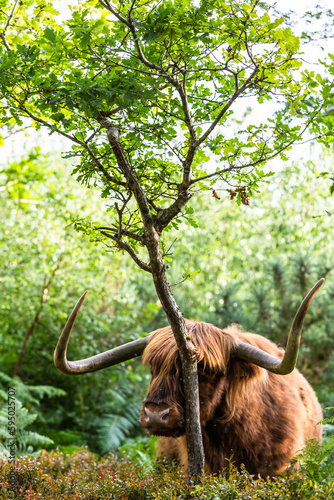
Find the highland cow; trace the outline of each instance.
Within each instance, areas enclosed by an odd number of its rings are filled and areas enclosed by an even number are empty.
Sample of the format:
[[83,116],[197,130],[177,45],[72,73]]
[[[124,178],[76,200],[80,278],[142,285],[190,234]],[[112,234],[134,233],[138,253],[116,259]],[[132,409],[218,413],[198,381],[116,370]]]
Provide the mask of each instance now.
[[[324,280],[320,279],[304,299],[295,316],[284,351],[269,340],[259,335],[244,332],[234,325],[223,330],[207,323],[186,321],[188,334],[194,344],[198,365],[200,408],[200,418],[205,456],[205,467],[208,472],[218,472],[228,467],[231,460],[239,469],[243,465],[252,474],[259,474],[263,477],[283,472],[309,439],[321,440],[321,426],[316,424],[322,419],[322,412],[314,392],[301,373],[295,368],[303,322],[308,308],[312,299]],[[185,430],[186,419],[180,355],[171,327],[156,330],[149,336],[110,350],[87,359],[72,362],[67,360],[66,353],[68,342],[76,317],[85,298],[86,292],[72,311],[55,350],[55,365],[63,373],[75,375],[99,370],[143,354],[145,364],[150,364],[152,376],[147,397],[141,407],[140,424],[152,434],[159,436],[159,453],[172,458],[187,470],[187,452]]]
[[[217,472],[229,466],[230,459],[239,468],[242,463],[251,474],[259,474],[263,477],[284,471],[309,439],[321,440],[321,426],[316,425],[322,418],[322,411],[313,390],[297,368],[288,375],[283,376],[272,373],[254,364],[238,358],[233,354],[238,340],[256,347],[282,360],[284,352],[270,341],[259,335],[241,332],[235,325],[222,330],[210,324],[198,322],[187,322],[189,335],[197,348],[200,402],[200,414],[205,456],[206,472]],[[151,433],[159,436],[159,453],[171,457],[183,466],[187,467],[187,451],[185,435],[184,395],[182,389],[182,369],[177,347],[170,327],[152,332],[150,341],[144,352],[144,363],[151,365],[152,377],[146,401],[142,404],[140,423]]]

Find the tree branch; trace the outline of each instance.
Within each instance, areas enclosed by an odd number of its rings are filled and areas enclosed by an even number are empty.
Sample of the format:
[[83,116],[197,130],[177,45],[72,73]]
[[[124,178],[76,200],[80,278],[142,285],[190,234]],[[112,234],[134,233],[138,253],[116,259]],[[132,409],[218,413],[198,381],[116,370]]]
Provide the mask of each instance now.
[[62,131],[57,127],[40,118],[39,118],[32,113],[14,96],[12,96],[15,101],[19,104],[19,108],[25,113],[33,120],[65,137],[75,143],[83,147],[88,153],[91,157],[97,167],[100,171],[105,177],[108,181],[120,186],[126,187],[126,183],[119,180],[109,174],[108,172],[98,160],[93,152],[89,146],[85,142],[80,140],[73,136]]
[[214,129],[228,109],[230,108],[233,103],[239,96],[247,87],[259,70],[257,66],[253,71],[249,77],[240,88],[236,90],[231,98],[228,102],[223,108],[211,125],[207,130],[201,137],[197,142],[197,145],[199,145],[204,142],[204,141],[210,134]]
[[98,160],[93,152],[87,144],[83,145],[87,151],[100,171],[105,177],[108,181],[120,186],[125,187],[127,186],[127,183],[119,180],[109,174],[108,172]]
[[213,173],[196,179],[192,179],[190,182],[190,185],[192,185],[196,183],[197,182],[211,178],[215,176],[218,176],[222,174],[223,173],[228,172],[234,169],[239,169],[246,168],[246,166],[241,166],[237,167],[233,165],[232,166],[225,168]]
[[102,127],[107,130],[107,136],[115,156],[120,169],[127,181],[128,186],[135,196],[137,202],[141,213],[145,228],[149,226],[153,227],[153,215],[151,212],[149,204],[146,196],[135,172],[129,164],[122,146],[119,139],[119,130],[118,126],[114,125],[109,118],[100,118],[99,120]]
[[147,272],[152,273],[151,266],[143,262],[133,248],[127,243],[126,243],[117,237],[113,236],[108,233],[104,231],[101,231],[101,235],[102,234],[108,238],[114,240],[117,245],[120,248],[126,251],[140,268]]
[[180,96],[185,122],[188,128],[190,135],[191,141],[191,145],[196,143],[197,141],[197,136],[196,131],[193,125],[191,117],[189,110],[189,106],[188,104],[187,97],[185,89],[185,76],[184,74],[183,81],[183,86],[178,82],[175,86],[176,90],[177,90]]
[[182,210],[191,198],[192,194],[188,192],[188,188],[184,188],[184,187],[181,183],[178,187],[178,196],[176,200],[169,207],[165,209],[161,209],[157,215],[157,223],[160,231],[162,231]]
[[[141,243],[144,243],[143,238],[143,237],[133,232],[128,230],[122,229],[121,232],[121,236],[126,236],[135,240]],[[109,231],[118,234],[118,229],[110,227],[105,227],[104,226],[96,228],[96,230],[100,230]]]
[[103,7],[110,11],[110,12],[114,14],[117,19],[128,26],[129,28],[129,24],[127,20],[127,19],[120,15],[111,5],[108,0],[99,0],[99,1]]
[[[281,148],[270,155],[261,157],[255,161],[242,165],[238,166],[234,165],[231,166],[213,173],[190,181],[190,186],[200,181],[208,179],[217,176],[221,175],[223,173],[228,172],[234,170],[240,170],[246,168],[254,168],[255,166],[268,161],[276,157],[295,143],[298,139],[293,139],[285,144]],[[301,130],[300,135],[302,135],[307,129],[313,120],[320,112],[323,106],[319,106],[321,107],[315,112],[314,112],[306,123],[303,129]],[[306,141],[299,143],[302,144]]]
[[50,129],[52,129],[59,134],[69,139],[77,144],[85,147],[85,143],[76,138],[76,137],[66,133],[62,131],[57,127],[40,118],[39,118],[28,110],[25,105],[14,96],[10,96],[17,102],[21,111],[22,111],[33,120],[38,123]]
[[[135,196],[141,213],[144,226],[144,232],[145,244],[149,253],[150,263],[149,269],[152,274],[153,281],[158,295],[173,331],[180,354],[183,374],[183,380],[186,398],[186,429],[188,458],[188,477],[198,477],[204,468],[204,452],[200,422],[199,409],[199,398],[197,364],[194,345],[189,339],[186,325],[181,312],[172,294],[166,278],[166,270],[161,253],[160,233],[159,231],[160,225],[155,223],[157,219],[152,216],[147,199],[137,177],[128,164],[119,140],[119,130],[110,121],[104,120],[103,125],[107,130],[108,138],[120,167],[128,181],[129,185]],[[117,13],[116,17],[130,28],[139,58],[148,68],[162,71],[158,66],[148,61],[144,55],[133,24],[129,14],[129,23]],[[187,202],[189,195],[188,190],[183,186],[188,183],[185,181],[179,188],[179,196],[177,202],[181,205]],[[133,260],[139,259],[138,265],[146,270],[142,262],[132,248],[125,248],[131,255],[134,251]],[[164,76],[176,89],[180,84],[165,72]],[[191,131],[191,145],[193,148],[194,136]],[[184,177],[191,174],[187,172],[188,165],[186,165]],[[109,0],[99,0],[103,4]],[[183,95],[183,105],[187,104]],[[160,211],[158,215],[168,212]]]
[[13,7],[11,12],[9,16],[8,17],[6,24],[3,31],[0,35],[0,37],[2,40],[7,50],[11,50],[11,48],[6,38],[6,32],[15,13],[17,7],[19,3],[19,0],[16,0]]
[[8,42],[4,33],[2,33],[1,32],[0,37],[3,42],[3,43],[7,50],[11,50],[11,48]]
[[3,141],[4,141],[9,138],[16,134],[17,134],[26,130],[30,128],[30,126],[26,126],[26,127],[21,128],[12,132],[7,135],[8,136],[3,137]]

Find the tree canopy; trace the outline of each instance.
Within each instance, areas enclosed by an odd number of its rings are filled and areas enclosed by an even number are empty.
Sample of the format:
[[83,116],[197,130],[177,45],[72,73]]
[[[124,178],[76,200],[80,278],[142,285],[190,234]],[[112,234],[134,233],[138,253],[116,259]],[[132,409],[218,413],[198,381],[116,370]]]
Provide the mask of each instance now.
[[[81,162],[75,169],[79,182],[98,184],[103,196],[110,201],[114,220],[103,233],[115,244],[124,247],[129,239],[133,249],[140,244],[143,227],[138,209],[132,205],[133,190],[124,176],[122,161],[134,171],[147,199],[147,209],[155,215],[161,230],[179,215],[193,192],[210,187],[218,179],[232,184],[230,194],[245,204],[264,176],[263,168],[268,159],[278,156],[286,160],[286,152],[295,141],[300,141],[305,130],[322,111],[331,94],[331,83],[323,76],[302,67],[300,40],[270,6],[255,0],[227,2],[205,1],[196,6],[191,1],[159,2],[125,2],[115,3],[92,1],[74,6],[70,17],[61,23],[51,2],[30,0],[20,7],[16,2],[11,12],[9,2],[1,14],[5,24],[0,72],[1,93],[4,99],[1,111],[3,124],[15,121],[21,126],[23,118],[32,119],[37,127],[46,126],[51,133],[58,132],[71,140],[73,144],[69,157],[78,156]],[[109,133],[116,127],[121,138],[122,152],[106,141],[105,125]],[[247,108],[253,104],[259,106],[256,116],[247,117]],[[317,133],[328,134],[328,128],[319,121]],[[244,119],[237,122],[234,112],[244,109]]]

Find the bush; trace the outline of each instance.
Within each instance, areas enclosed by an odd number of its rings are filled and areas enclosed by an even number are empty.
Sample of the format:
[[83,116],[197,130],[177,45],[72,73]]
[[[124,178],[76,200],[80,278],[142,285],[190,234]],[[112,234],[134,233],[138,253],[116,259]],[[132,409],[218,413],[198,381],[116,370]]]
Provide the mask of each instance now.
[[[245,471],[238,472],[231,466],[229,473],[218,475],[205,474],[202,485],[193,486],[188,490],[182,469],[163,460],[159,460],[148,470],[131,462],[124,457],[120,459],[111,454],[99,459],[85,448],[81,448],[70,456],[57,451],[50,453],[45,451],[38,457],[18,459],[15,465],[15,498],[29,500],[155,500],[199,499],[204,500],[250,500],[281,500],[285,499],[302,500],[330,500],[334,498],[334,482],[324,481],[317,482],[300,471],[287,475],[283,475],[271,480],[255,479]],[[0,497],[5,500],[14,498],[9,488],[9,477],[10,465],[3,460],[0,476]]]

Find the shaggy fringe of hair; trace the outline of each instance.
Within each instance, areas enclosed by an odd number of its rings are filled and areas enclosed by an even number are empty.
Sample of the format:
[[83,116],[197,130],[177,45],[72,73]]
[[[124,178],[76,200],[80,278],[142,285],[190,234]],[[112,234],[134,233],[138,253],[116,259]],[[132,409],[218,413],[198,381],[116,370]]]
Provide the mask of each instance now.
[[[175,380],[182,376],[181,375],[182,371],[178,348],[170,326],[151,332],[150,341],[143,354],[143,361],[144,365],[150,365],[153,373],[154,377],[150,385],[150,395],[158,394],[160,386],[166,386],[169,394],[169,402],[172,403],[176,402],[173,397],[175,390]],[[174,375],[173,379],[169,376],[172,372]]]
[[[262,337],[255,335],[244,334],[235,324],[223,331],[211,324],[201,322],[185,321],[191,339],[196,347],[195,351],[199,365],[199,370],[220,374],[227,378],[226,393],[226,400],[229,410],[228,416],[222,417],[221,421],[226,422],[232,419],[240,407],[245,410],[254,397],[259,397],[259,390],[266,382],[269,374],[261,368],[253,364],[234,357],[233,353],[239,339],[266,350],[273,344]],[[150,391],[158,391],[161,383],[166,384],[171,395],[175,393],[175,381],[181,374],[181,365],[177,345],[171,327],[167,327],[152,332],[150,341],[144,352],[143,364],[150,364],[154,371],[155,376],[150,387]],[[172,381],[170,377],[171,372],[176,376]],[[263,346],[260,339],[269,345]]]
[[[231,353],[237,344],[237,340],[234,336],[227,333],[210,324],[201,322],[194,322],[186,320],[186,324],[189,335],[196,348],[195,351],[198,363],[203,363],[203,370],[225,374],[229,364]],[[171,327],[169,326],[152,332],[150,341],[144,352],[143,361],[145,365],[149,364],[156,367],[159,371],[164,370],[165,374],[169,373],[172,367],[174,367],[178,357],[178,350],[174,336]]]

